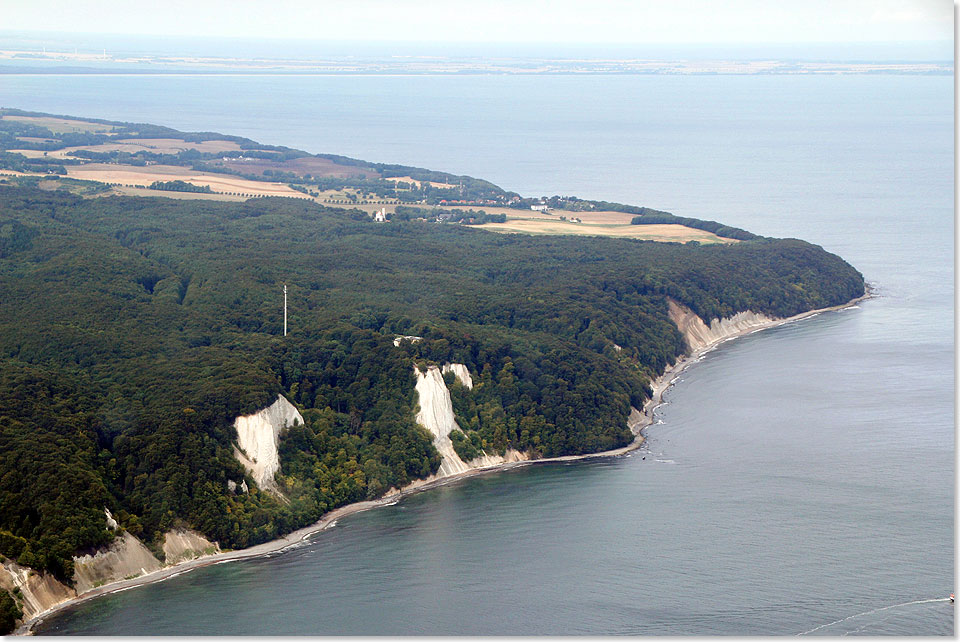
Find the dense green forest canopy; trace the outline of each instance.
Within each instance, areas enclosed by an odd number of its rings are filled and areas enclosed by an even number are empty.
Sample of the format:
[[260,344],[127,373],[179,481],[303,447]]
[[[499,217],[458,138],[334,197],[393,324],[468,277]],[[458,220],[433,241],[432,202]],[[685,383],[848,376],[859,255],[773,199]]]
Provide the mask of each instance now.
[[[417,221],[371,222],[366,215],[289,199],[260,199],[243,203],[122,197],[85,198],[26,187],[0,187],[0,541],[0,553],[70,581],[74,554],[109,542],[102,509],[109,508],[123,526],[155,547],[166,528],[187,524],[227,547],[248,547],[314,521],[333,507],[379,494],[435,472],[440,461],[429,434],[415,423],[414,363],[464,362],[476,380],[473,392],[451,382],[456,413],[465,434],[456,436],[460,452],[499,451],[511,447],[545,456],[599,451],[628,444],[627,415],[649,396],[649,381],[686,350],[682,336],[668,317],[668,297],[688,306],[707,321],[748,309],[780,317],[845,302],[865,291],[861,275],[841,259],[801,240],[754,239],[731,245],[700,246],[609,238],[506,235]],[[260,491],[233,456],[233,418],[267,406],[280,392],[299,406],[306,421],[282,437],[279,484],[288,501]],[[289,336],[283,337],[282,284],[289,289]],[[423,341],[393,344],[395,335],[418,335]],[[246,480],[251,492],[233,492],[227,484]]]

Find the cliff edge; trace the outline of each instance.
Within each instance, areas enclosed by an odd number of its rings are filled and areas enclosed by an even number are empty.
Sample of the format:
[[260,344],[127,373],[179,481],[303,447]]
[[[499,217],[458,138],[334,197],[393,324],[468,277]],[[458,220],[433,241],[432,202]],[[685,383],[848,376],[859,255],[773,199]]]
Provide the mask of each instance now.
[[747,331],[769,326],[781,319],[750,311],[741,311],[730,317],[719,319],[712,319],[709,326],[693,311],[671,299],[668,299],[669,313],[670,318],[676,325],[687,341],[689,354],[694,354],[725,339],[742,334]]

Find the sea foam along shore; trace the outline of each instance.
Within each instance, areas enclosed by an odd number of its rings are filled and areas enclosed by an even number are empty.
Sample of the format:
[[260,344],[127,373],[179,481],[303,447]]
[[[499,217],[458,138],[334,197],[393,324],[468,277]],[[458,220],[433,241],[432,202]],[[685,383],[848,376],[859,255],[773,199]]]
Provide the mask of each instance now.
[[741,336],[815,316],[821,313],[847,308],[876,295],[868,284],[865,294],[840,305],[812,310],[783,319],[770,319],[743,329],[718,336],[666,369],[651,385],[653,395],[644,405],[642,412],[632,414],[629,425],[636,437],[633,442],[621,448],[595,453],[518,461],[476,468],[457,474],[423,483],[414,482],[399,491],[395,490],[376,500],[363,501],[343,506],[327,513],[316,523],[297,530],[277,539],[244,549],[224,552],[184,561],[132,579],[110,583],[53,606],[25,622],[15,631],[14,635],[31,635],[33,628],[45,618],[56,612],[95,598],[139,586],[162,581],[202,567],[270,555],[303,544],[312,535],[335,525],[337,520],[352,514],[383,506],[392,505],[409,495],[445,485],[474,476],[523,466],[620,456],[639,448],[644,441],[642,430],[653,423],[655,410],[662,402],[662,396],[673,384],[680,373],[718,345]]

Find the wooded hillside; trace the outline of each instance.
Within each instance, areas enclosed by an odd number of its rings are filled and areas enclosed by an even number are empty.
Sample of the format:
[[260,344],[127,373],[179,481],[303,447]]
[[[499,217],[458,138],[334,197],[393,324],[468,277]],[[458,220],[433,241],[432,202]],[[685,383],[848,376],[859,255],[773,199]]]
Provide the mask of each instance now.
[[[415,424],[414,361],[465,363],[478,383],[473,391],[455,390],[456,410],[471,442],[501,453],[507,446],[549,456],[605,450],[630,442],[626,416],[649,395],[648,382],[685,350],[682,337],[667,315],[667,296],[687,305],[707,321],[748,309],[780,317],[844,302],[863,293],[863,277],[843,260],[801,240],[754,239],[731,245],[700,246],[606,238],[534,237],[415,222],[374,223],[366,216],[288,199],[261,199],[240,204],[158,198],[84,198],[26,188],[0,188],[0,554],[70,579],[73,553],[107,543],[103,507],[109,508],[125,528],[149,542],[173,525],[187,524],[227,547],[248,547],[312,522],[337,505],[380,495],[436,471],[440,461],[428,433]],[[285,504],[258,490],[232,455],[233,418],[268,405],[281,392],[302,409],[306,425],[290,430],[281,442],[282,474],[278,481],[291,501]],[[289,287],[290,336],[282,337],[283,283]],[[393,346],[395,335],[418,335],[423,341]],[[233,493],[226,483],[245,480],[252,492]]]

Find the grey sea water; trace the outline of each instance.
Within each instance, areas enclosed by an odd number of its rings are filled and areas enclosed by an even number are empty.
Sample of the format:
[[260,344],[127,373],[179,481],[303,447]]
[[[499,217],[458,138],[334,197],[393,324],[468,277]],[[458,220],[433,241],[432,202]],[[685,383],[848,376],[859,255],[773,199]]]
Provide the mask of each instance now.
[[782,634],[953,635],[955,610],[944,599],[954,588],[954,352],[953,87],[949,77],[879,76],[304,77],[4,76],[0,85],[0,106],[241,134],[268,143],[474,175],[528,195],[568,194],[628,202],[721,221],[767,235],[802,237],[846,258],[877,287],[878,296],[859,305],[726,343],[682,374],[648,431],[645,449],[625,458],[523,469],[471,479],[409,498],[397,505],[348,517],[304,546],[272,557],[197,570],[173,579],[91,601],[47,619],[37,632],[49,634]]

